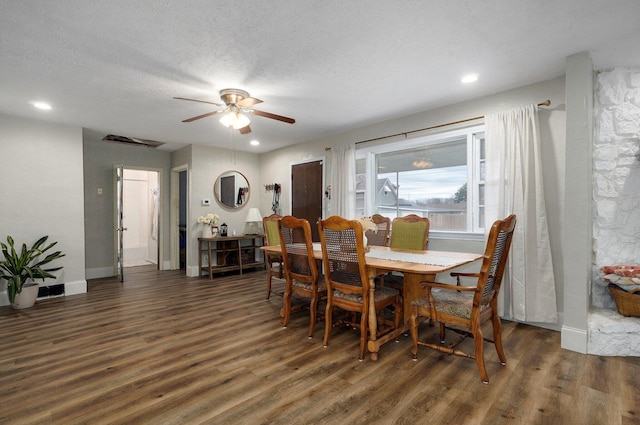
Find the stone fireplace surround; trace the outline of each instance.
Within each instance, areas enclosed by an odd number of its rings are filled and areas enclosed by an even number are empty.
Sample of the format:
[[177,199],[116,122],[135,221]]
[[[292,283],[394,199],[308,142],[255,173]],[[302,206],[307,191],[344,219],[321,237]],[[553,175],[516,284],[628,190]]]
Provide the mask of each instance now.
[[617,265],[640,265],[640,69],[615,68],[597,73],[596,79],[593,163],[593,197],[594,203],[593,218],[593,257],[591,299],[591,307],[588,322],[588,354],[601,355],[640,356],[640,318],[631,318],[620,315],[599,271],[602,266]]

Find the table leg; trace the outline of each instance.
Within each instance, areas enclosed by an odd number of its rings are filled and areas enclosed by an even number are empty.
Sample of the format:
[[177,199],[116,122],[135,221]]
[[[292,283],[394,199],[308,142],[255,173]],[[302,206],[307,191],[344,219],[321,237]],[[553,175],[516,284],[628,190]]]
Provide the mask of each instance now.
[[411,312],[411,305],[412,301],[427,295],[427,289],[420,285],[421,282],[431,282],[435,281],[436,274],[428,274],[410,273],[404,272],[403,297],[403,316],[405,324],[409,324]]
[[370,357],[372,361],[377,361],[378,359],[379,344],[377,342],[377,319],[375,307],[375,275],[368,276],[369,282],[369,302],[368,325],[370,334],[368,344],[368,348],[370,352]]
[[377,320],[374,301],[375,293],[375,285],[374,278],[376,273],[369,277],[370,281],[369,331],[370,331],[368,345],[371,361],[378,361],[378,353],[381,345],[391,340],[395,340],[400,335],[410,330],[411,301],[426,295],[427,290],[420,285],[421,282],[434,282],[436,274],[430,274],[410,273],[404,272],[403,299],[403,322],[399,329],[377,338]]
[[197,251],[198,255],[198,277],[201,277],[202,275],[202,241],[200,240],[198,240],[198,247]]
[[213,276],[212,275],[212,267],[213,269],[212,262],[212,252],[211,241],[207,241],[208,263],[208,268],[209,280],[212,280]]

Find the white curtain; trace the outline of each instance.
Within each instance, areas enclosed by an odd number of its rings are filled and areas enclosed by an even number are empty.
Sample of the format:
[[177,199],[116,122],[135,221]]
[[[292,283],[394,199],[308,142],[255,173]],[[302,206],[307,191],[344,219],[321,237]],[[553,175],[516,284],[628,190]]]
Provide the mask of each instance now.
[[531,105],[520,108],[485,116],[486,184],[485,188],[486,204],[485,227],[488,231],[493,221],[513,213],[518,217],[510,252],[508,272],[501,291],[502,302],[500,314],[518,321],[556,323],[558,319],[557,312],[555,287],[544,198],[537,105]]
[[329,215],[338,215],[347,218],[355,218],[355,148],[352,144],[345,146],[337,146],[331,148],[332,157],[331,166],[331,210]]

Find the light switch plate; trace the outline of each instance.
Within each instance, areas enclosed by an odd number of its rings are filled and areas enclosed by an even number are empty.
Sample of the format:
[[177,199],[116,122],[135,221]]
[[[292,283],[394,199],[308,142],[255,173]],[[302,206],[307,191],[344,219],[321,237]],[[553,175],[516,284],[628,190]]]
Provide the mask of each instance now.
[[201,205],[204,206],[209,206],[210,204],[210,200],[208,199],[202,199],[201,201]]

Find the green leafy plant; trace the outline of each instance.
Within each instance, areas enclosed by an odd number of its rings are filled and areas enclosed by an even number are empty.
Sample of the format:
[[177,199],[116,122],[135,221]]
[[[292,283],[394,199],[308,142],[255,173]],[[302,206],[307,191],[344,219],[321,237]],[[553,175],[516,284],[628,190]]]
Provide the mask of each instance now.
[[26,244],[22,243],[22,247],[19,252],[15,249],[13,237],[7,235],[7,243],[0,242],[2,250],[3,258],[0,262],[0,276],[7,281],[7,289],[10,302],[14,303],[16,294],[20,294],[28,278],[32,280],[50,278],[56,278],[52,273],[61,269],[64,267],[44,268],[44,266],[52,261],[65,256],[61,251],[52,252],[41,258],[47,252],[58,243],[56,241],[45,246],[48,236],[44,236],[35,242],[32,247],[28,249]]

